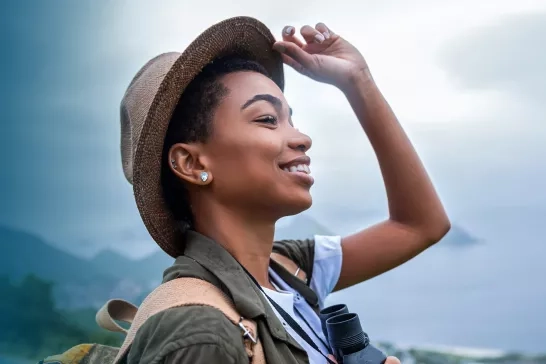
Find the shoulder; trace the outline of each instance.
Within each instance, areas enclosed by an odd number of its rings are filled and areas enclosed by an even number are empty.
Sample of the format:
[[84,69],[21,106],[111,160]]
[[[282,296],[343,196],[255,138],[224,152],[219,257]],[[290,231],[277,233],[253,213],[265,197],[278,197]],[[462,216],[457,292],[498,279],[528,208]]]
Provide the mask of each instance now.
[[296,240],[287,239],[283,240],[274,241],[272,252],[286,257],[293,261],[296,265],[306,272],[309,278],[312,274],[313,263],[315,252],[315,243],[314,239],[308,239]]
[[273,253],[280,254],[290,259],[307,274],[307,283],[317,297],[319,307],[323,307],[326,298],[334,289],[339,279],[343,260],[342,253],[341,240],[341,236],[333,236],[315,235],[313,239],[299,240],[286,240],[278,241],[274,243]]
[[317,262],[329,257],[340,256],[341,252],[341,236],[330,236],[316,235],[311,239],[304,239],[292,240],[288,239],[275,241],[273,245],[273,252],[284,256],[295,262],[300,268],[306,272],[308,277],[312,276],[314,266]]
[[324,259],[332,257],[341,255],[341,236],[335,236],[315,235],[314,240],[315,244],[314,247],[315,255],[314,259],[318,261]]
[[[206,306],[187,306],[168,309],[149,318],[137,333],[129,354],[128,363],[151,362],[167,363],[177,358],[176,362],[183,363],[219,362],[230,363],[244,362],[247,358],[241,333],[238,327],[231,322],[222,312],[214,308]],[[179,360],[183,355],[184,361]]]

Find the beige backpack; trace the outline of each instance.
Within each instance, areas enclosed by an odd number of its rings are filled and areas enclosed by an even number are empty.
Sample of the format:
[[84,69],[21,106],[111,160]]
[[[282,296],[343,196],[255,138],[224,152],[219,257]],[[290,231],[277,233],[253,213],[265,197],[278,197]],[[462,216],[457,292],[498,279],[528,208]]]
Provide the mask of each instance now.
[[[107,330],[127,334],[121,348],[112,347],[99,344],[80,344],[59,355],[51,356],[41,361],[40,364],[116,364],[120,363],[129,350],[138,329],[153,315],[170,308],[184,306],[201,305],[213,307],[219,310],[234,324],[241,328],[246,352],[249,358],[249,363],[256,364],[266,364],[262,346],[257,336],[257,328],[255,322],[241,317],[235,309],[230,299],[219,289],[206,281],[194,278],[178,278],[161,285],[148,295],[139,308],[126,301],[116,299],[108,301],[97,313],[96,320],[99,326]],[[130,324],[128,331],[115,321],[120,321]]]
[[[209,306],[220,310],[234,324],[241,328],[244,339],[245,348],[251,364],[266,364],[262,346],[257,335],[256,323],[242,318],[235,309],[232,302],[220,289],[205,281],[194,278],[178,278],[159,286],[148,296],[138,308],[127,301],[115,299],[109,301],[97,312],[96,319],[99,326],[107,330],[126,334],[125,340],[120,348],[93,343],[74,346],[63,354],[51,356],[39,362],[39,364],[119,364],[128,351],[133,341],[137,331],[149,317],[166,309],[183,306],[200,305]],[[278,253],[271,254],[273,268],[287,281],[291,281],[294,288],[301,288],[300,293],[314,295],[313,291],[305,285],[308,276],[292,260]],[[130,324],[129,330],[125,329],[115,321],[120,321]]]

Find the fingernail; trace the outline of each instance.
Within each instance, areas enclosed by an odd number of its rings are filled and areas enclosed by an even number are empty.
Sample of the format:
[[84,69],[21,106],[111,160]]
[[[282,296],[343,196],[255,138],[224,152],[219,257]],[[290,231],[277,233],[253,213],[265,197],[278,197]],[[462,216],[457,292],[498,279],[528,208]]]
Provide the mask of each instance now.
[[315,42],[320,44],[320,43],[324,42],[325,38],[323,34],[316,34],[314,38],[315,38]]
[[285,29],[285,34],[287,35],[291,35],[294,30],[294,27],[290,26],[287,26]]
[[327,31],[326,30],[323,34],[325,38],[325,39],[329,39],[330,37],[330,33]]

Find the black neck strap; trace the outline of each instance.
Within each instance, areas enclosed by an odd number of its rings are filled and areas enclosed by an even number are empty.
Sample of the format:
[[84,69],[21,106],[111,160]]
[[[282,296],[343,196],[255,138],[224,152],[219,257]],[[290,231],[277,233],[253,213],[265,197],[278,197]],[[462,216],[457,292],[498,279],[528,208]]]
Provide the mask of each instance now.
[[310,346],[319,353],[326,359],[329,364],[336,364],[332,360],[325,355],[318,347],[316,344],[294,319],[279,305],[267,295],[261,286],[253,276],[241,265],[242,268],[245,272],[251,279],[258,289],[260,289],[272,305],[279,313],[283,318],[302,339],[306,341],[309,346]]
[[272,258],[270,261],[270,266],[276,274],[278,274],[280,278],[301,295],[313,309],[315,311],[318,313],[319,309],[318,304],[318,298],[316,294],[306,283],[289,271],[282,265],[277,262]]

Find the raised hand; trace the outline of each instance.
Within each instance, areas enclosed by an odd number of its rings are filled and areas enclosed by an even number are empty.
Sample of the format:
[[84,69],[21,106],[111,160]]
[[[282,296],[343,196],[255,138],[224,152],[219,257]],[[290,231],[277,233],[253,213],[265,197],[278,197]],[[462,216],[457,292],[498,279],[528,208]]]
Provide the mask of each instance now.
[[285,26],[282,32],[283,40],[275,43],[273,47],[282,54],[284,62],[300,73],[320,82],[331,84],[342,89],[348,86],[354,78],[363,76],[371,78],[366,62],[360,52],[346,40],[336,34],[323,23],[318,23],[314,28],[308,25],[303,26],[300,31],[303,41],[297,37],[293,26]]

